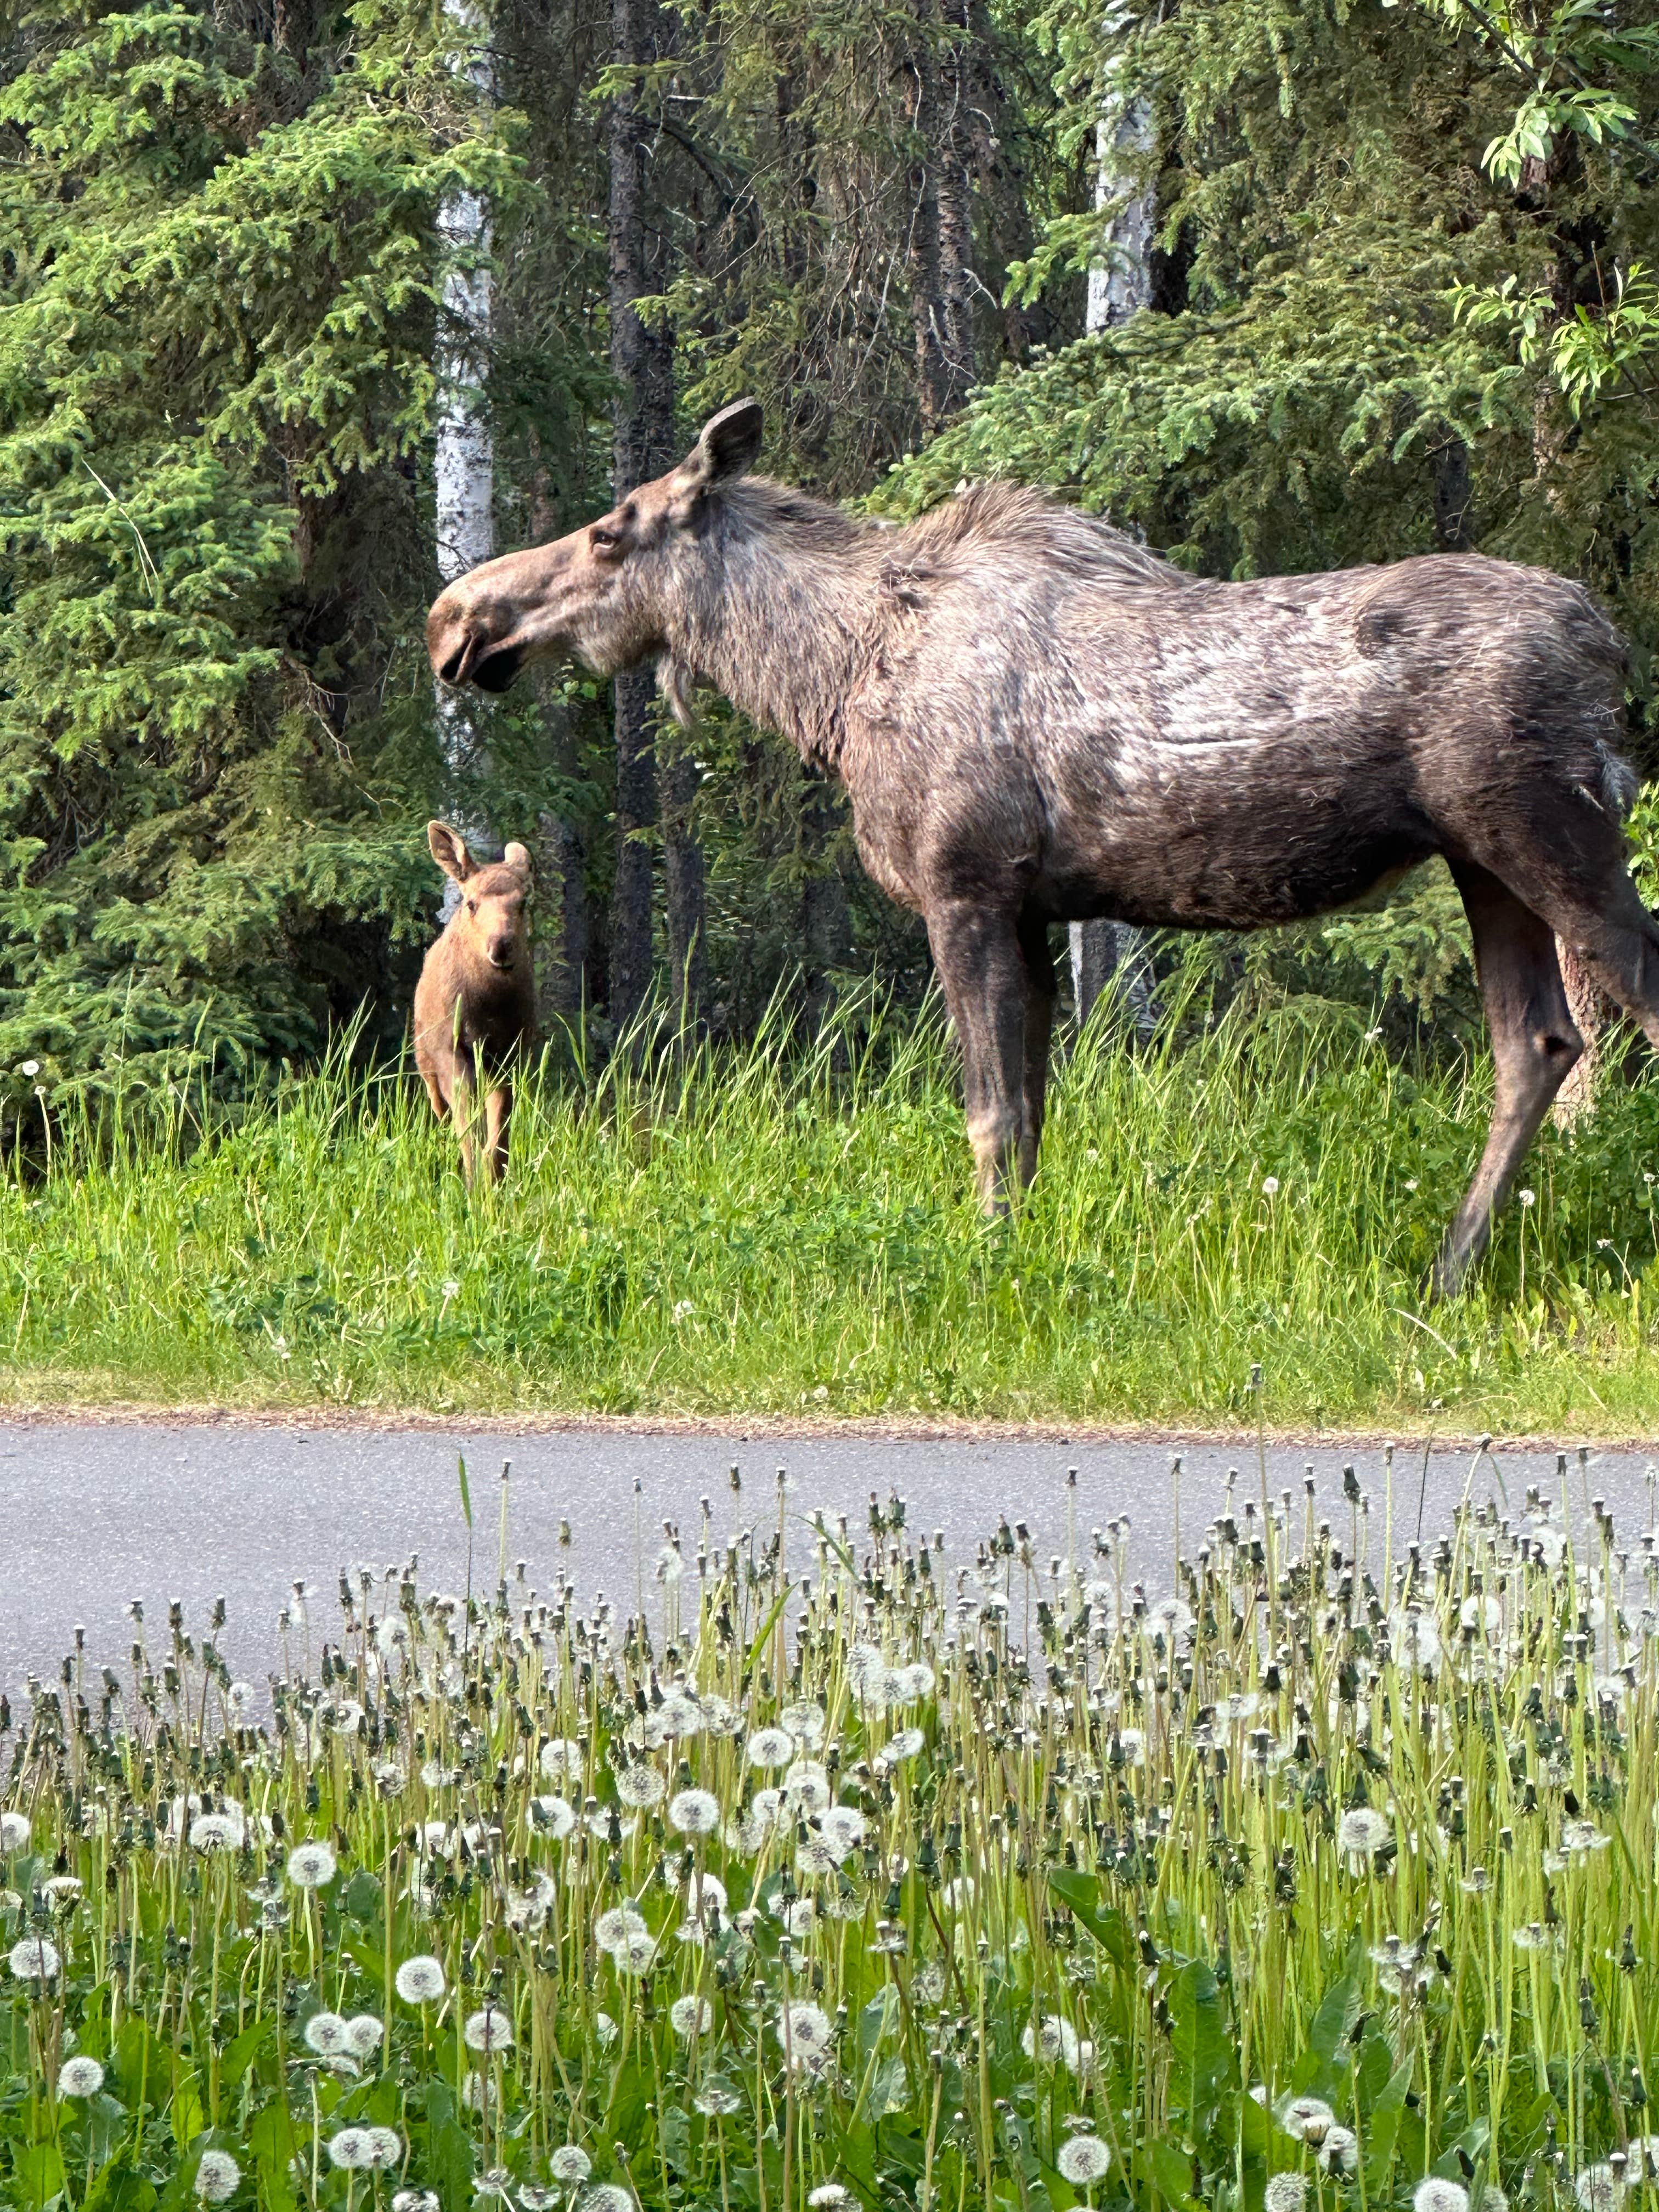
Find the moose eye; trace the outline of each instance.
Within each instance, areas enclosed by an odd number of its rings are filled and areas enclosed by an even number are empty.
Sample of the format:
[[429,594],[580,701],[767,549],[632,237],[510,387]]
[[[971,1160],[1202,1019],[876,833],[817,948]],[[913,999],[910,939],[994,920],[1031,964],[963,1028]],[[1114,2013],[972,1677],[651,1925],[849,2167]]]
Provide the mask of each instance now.
[[596,526],[592,532],[592,544],[596,550],[613,550],[620,542],[617,533]]
[[466,901],[466,904],[469,913],[476,915],[477,911],[477,901],[474,898],[469,897]]

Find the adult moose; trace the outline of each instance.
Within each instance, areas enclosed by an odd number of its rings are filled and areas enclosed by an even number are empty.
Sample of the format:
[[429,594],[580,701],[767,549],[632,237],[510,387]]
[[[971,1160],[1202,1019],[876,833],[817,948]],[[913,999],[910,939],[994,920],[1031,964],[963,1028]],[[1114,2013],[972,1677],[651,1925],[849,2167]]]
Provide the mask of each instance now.
[[1659,934],[1626,872],[1621,819],[1634,780],[1617,752],[1621,641],[1582,588],[1547,573],[1468,554],[1243,583],[1194,580],[1109,527],[1033,491],[992,484],[968,490],[902,531],[858,520],[749,472],[762,444],[761,408],[742,400],[715,415],[681,465],[558,542],[489,562],[450,586],[429,611],[428,647],[439,678],[500,692],[531,659],[572,653],[600,675],[652,661],[676,711],[699,679],[840,774],[850,795],[860,858],[886,892],[921,913],[964,1057],[967,1121],[988,1205],[1036,1170],[1056,985],[1048,926],[1102,915],[1158,927],[1256,928],[1340,908],[1437,852],[1449,861],[1468,914],[1496,1063],[1496,1105],[1485,1154],[1436,1261],[1436,1288],[1451,1291],[1477,1255],[1551,1100],[1583,1048],[1565,1001],[1553,938],[1558,934],[1659,1047]]

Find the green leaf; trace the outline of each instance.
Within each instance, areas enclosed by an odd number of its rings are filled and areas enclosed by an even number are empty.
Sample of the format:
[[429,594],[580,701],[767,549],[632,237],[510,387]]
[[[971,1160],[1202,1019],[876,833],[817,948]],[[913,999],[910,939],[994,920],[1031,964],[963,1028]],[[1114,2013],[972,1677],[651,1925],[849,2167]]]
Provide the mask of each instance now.
[[1180,1970],[1168,1989],[1171,2052],[1170,2095],[1176,2108],[1185,2112],[1195,2138],[1207,2132],[1213,2121],[1219,2093],[1235,2073],[1236,2056],[1218,1980],[1212,1968],[1203,1960],[1193,1960]]
[[1069,1908],[1077,1920],[1103,1948],[1116,1965],[1125,1971],[1132,1970],[1134,1951],[1133,1938],[1125,1917],[1117,1907],[1101,1905],[1099,1877],[1079,1869],[1056,1866],[1047,1870],[1048,1886]]

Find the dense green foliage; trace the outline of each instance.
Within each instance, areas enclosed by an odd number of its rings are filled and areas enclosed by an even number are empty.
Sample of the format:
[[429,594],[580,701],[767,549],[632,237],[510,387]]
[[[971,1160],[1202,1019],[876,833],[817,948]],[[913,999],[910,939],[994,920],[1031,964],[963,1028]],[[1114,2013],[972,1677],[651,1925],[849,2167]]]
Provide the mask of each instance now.
[[974,1204],[953,1061],[937,1030],[863,1023],[848,1006],[805,1059],[787,1049],[781,1020],[750,1048],[713,1048],[652,1071],[617,1058],[586,1086],[552,1083],[520,1104],[509,1178],[495,1197],[468,1200],[450,1135],[397,1079],[331,1070],[288,1083],[272,1101],[198,1125],[185,1103],[112,1146],[98,1126],[66,1115],[38,1172],[0,1183],[0,1287],[9,1396],[686,1413],[1234,1421],[1253,1360],[1265,1364],[1274,1420],[1351,1426],[1433,1421],[1462,1431],[1638,1432],[1650,1425],[1657,1376],[1645,1288],[1656,1249],[1659,1095],[1614,1085],[1592,1125],[1541,1143],[1474,1287],[1451,1309],[1425,1310],[1422,1285],[1437,1238],[1483,1140],[1490,1075],[1398,1065],[1365,1017],[1250,971],[1218,1022],[1175,1013],[1158,1049],[1137,1054],[1103,1032],[1072,1060],[1059,1085],[1042,1175],[1014,1221],[987,1224]]
[[[146,0],[106,13],[82,0],[28,0],[0,39],[0,1067],[40,1061],[54,1079],[173,1075],[203,1057],[231,1089],[321,1045],[331,1023],[368,999],[370,1038],[395,1037],[434,893],[418,826],[440,805],[537,842],[547,879],[544,946],[574,963],[558,1005],[604,1006],[612,834],[605,690],[553,678],[480,714],[481,749],[459,786],[439,744],[418,623],[436,581],[430,497],[448,194],[476,188],[491,205],[497,289],[483,369],[495,447],[498,543],[563,528],[608,499],[605,101],[624,86],[645,106],[668,288],[650,313],[673,332],[682,428],[742,388],[769,404],[772,466],[838,496],[878,495],[910,508],[983,471],[1052,483],[1209,571],[1245,574],[1468,544],[1586,576],[1632,633],[1639,756],[1659,615],[1653,513],[1655,17],[1647,0],[1602,11],[1534,0],[1239,0],[1011,9],[984,0],[735,0],[670,12],[652,68],[620,71],[599,0],[502,0],[477,27],[411,0]],[[914,1002],[927,971],[916,932],[861,885],[838,803],[769,739],[712,704],[698,746],[714,1029],[745,1032],[796,969],[820,1007],[844,971],[873,968]],[[1103,252],[1093,191],[1094,120],[1109,84],[1150,105],[1158,231],[1150,307],[1115,330],[1081,338],[1083,270]],[[487,38],[494,105],[464,65],[468,37]],[[1370,951],[1341,989],[1375,995]]]

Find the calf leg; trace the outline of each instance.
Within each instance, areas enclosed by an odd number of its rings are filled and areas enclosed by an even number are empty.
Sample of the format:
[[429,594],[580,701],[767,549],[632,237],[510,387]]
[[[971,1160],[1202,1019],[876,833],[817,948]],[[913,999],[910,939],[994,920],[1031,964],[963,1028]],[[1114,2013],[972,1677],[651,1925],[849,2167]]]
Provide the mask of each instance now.
[[1019,923],[1018,942],[1025,969],[1026,989],[1024,1013],[1023,1115],[1018,1158],[1021,1182],[1029,1187],[1036,1173],[1045,1117],[1051,1036],[1057,991],[1057,977],[1046,922],[1027,913]]
[[469,1190],[473,1185],[477,1168],[477,1100],[471,1067],[463,1060],[457,1062],[450,1085],[451,1115],[459,1139],[464,1179]]
[[491,1088],[486,1101],[487,1127],[484,1161],[487,1176],[492,1182],[499,1181],[506,1170],[508,1151],[508,1131],[513,1100],[511,1087],[503,1084]]
[[1461,862],[1453,870],[1468,914],[1495,1066],[1495,1101],[1489,1137],[1474,1181],[1443,1242],[1431,1282],[1434,1296],[1452,1295],[1489,1240],[1492,1217],[1507,1195],[1514,1177],[1557,1091],[1583,1048],[1568,1009],[1551,927],[1485,868]]
[[1005,910],[953,899],[929,909],[927,917],[930,946],[963,1052],[968,1134],[975,1153],[981,1202],[988,1212],[1005,1212],[1017,1176],[1026,1124],[1025,1048],[1028,973],[1012,916]]

